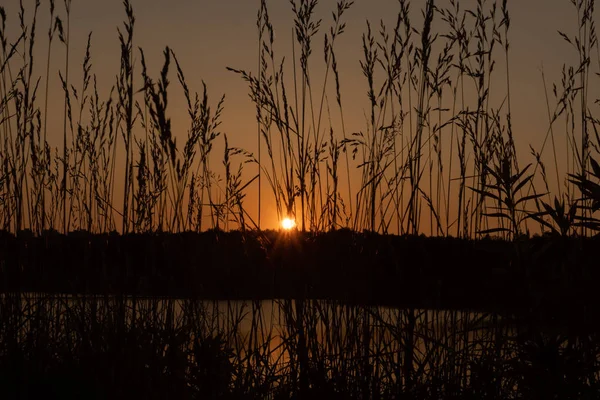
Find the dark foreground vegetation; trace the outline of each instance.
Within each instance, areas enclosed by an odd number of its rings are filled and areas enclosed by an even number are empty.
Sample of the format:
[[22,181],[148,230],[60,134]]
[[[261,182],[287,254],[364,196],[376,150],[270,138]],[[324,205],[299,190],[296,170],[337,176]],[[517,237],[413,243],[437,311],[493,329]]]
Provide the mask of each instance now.
[[320,234],[293,232],[225,232],[212,230],[204,233],[103,235],[76,232],[65,235],[50,231],[38,237],[28,232],[1,236],[0,359],[0,390],[6,398],[94,398],[98,399],[161,398],[195,399],[214,398],[273,398],[408,399],[597,398],[600,391],[600,329],[595,290],[600,279],[594,255],[598,245],[598,238],[537,237],[508,241],[382,235],[344,230]]
[[567,329],[543,328],[494,314],[439,311],[405,310],[346,305],[330,301],[210,302],[151,298],[26,295],[4,295],[0,300],[0,388],[3,398],[94,399],[166,398],[189,399],[217,398],[222,399],[318,399],[545,399],[550,398],[595,399],[600,391],[599,373],[600,339],[596,333],[574,334]]

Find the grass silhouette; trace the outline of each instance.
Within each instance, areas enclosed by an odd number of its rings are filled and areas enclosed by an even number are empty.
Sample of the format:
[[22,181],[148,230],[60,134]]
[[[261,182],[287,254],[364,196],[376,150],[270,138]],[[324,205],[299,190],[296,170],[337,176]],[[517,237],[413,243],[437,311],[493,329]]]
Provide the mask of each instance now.
[[[30,15],[21,7],[17,34],[8,35],[6,11],[0,6],[0,270],[3,286],[0,301],[0,393],[9,398],[51,397],[58,398],[443,398],[597,398],[598,387],[597,311],[593,301],[600,187],[598,120],[592,113],[589,76],[596,71],[592,59],[597,50],[593,0],[573,2],[578,22],[575,35],[559,34],[578,53],[579,65],[563,68],[561,85],[553,85],[554,110],[547,93],[548,134],[539,151],[531,147],[532,162],[522,163],[511,121],[510,20],[507,1],[479,0],[468,10],[452,0],[444,7],[431,0],[423,3],[422,18],[414,20],[410,2],[399,0],[395,26],[365,26],[360,64],[367,86],[368,107],[365,127],[346,126],[342,78],[335,49],[354,2],[338,0],[328,27],[316,14],[318,0],[290,1],[294,18],[293,57],[287,63],[275,53],[275,32],[265,0],[259,5],[257,72],[228,68],[247,83],[256,112],[258,154],[234,146],[220,129],[225,96],[213,104],[206,85],[193,93],[174,51],[166,46],[159,75],[151,76],[143,49],[135,48],[135,13],[129,0],[124,1],[125,21],[119,29],[120,67],[108,96],[103,97],[92,67],[94,48],[90,33],[82,66],[82,82],[73,82],[71,51],[71,0],[64,0],[60,12],[53,1],[36,3]],[[48,128],[50,67],[56,46],[64,46],[65,62],[58,75],[63,92],[52,100],[62,103],[62,147],[51,147]],[[295,217],[299,230],[283,233],[261,230],[262,181],[266,180],[278,217]],[[185,96],[189,128],[184,139],[173,129],[169,105],[172,79]],[[41,7],[48,6],[50,19],[44,77],[34,76],[40,38],[35,34]],[[324,37],[323,85],[315,84],[315,43]],[[246,194],[258,183],[258,215],[244,207]],[[565,149],[566,170],[559,174],[558,147]],[[505,64],[501,85],[495,85],[496,62]],[[556,182],[548,182],[546,159],[551,160]],[[223,160],[212,149],[223,140]]]

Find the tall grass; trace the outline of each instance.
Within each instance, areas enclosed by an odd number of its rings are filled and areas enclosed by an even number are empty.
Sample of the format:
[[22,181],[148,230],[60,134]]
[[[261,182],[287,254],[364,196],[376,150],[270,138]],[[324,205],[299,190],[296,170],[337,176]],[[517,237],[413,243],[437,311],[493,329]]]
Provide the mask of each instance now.
[[[340,20],[343,14],[352,4],[339,1],[330,33],[325,35],[323,86],[320,101],[313,102],[309,66],[313,38],[318,34],[321,21],[312,19],[318,2],[292,2],[296,28],[293,43],[292,80],[284,80],[285,64],[276,62],[273,47],[274,28],[269,20],[266,3],[262,1],[258,21],[261,49],[257,74],[231,68],[249,83],[250,97],[256,106],[258,123],[271,165],[267,169],[263,160],[257,160],[258,167],[270,183],[279,216],[298,214],[303,229],[319,230],[337,226],[340,212],[348,204],[347,226],[357,230],[366,229],[370,231],[474,237],[485,234],[504,232],[506,237],[516,237],[529,230],[528,215],[535,214],[534,203],[542,194],[530,193],[535,174],[516,190],[529,192],[511,194],[511,205],[495,194],[502,186],[501,177],[490,165],[504,166],[506,180],[520,175],[510,111],[509,27],[510,21],[507,3],[479,0],[473,9],[461,10],[457,2],[451,0],[448,8],[437,7],[432,1],[424,5],[422,20],[415,24],[409,2],[399,1],[397,23],[391,32],[382,21],[377,35],[369,22],[363,36],[361,68],[366,80],[368,104],[367,127],[347,137],[343,116],[342,93],[333,43],[345,26]],[[339,193],[339,152],[351,153],[361,174],[361,185],[355,196],[351,193],[345,198]],[[323,126],[320,122],[324,109],[329,110],[329,92],[335,95],[342,120],[340,126]],[[504,50],[505,78],[494,75],[498,48]],[[332,185],[322,186],[320,164],[324,164]],[[295,102],[288,102],[287,81],[293,85]],[[335,77],[335,89],[326,85],[330,70]],[[492,91],[492,83],[503,80],[505,87],[494,87],[498,94]],[[312,215],[328,215],[328,221],[318,222]],[[271,133],[274,129],[279,135],[279,151]],[[442,23],[441,34],[432,31],[432,25]],[[349,190],[351,169],[346,169]],[[313,136],[306,138],[307,125]]]
[[[121,398],[136,396],[192,398],[205,397],[234,398],[399,398],[508,398],[558,396],[583,398],[594,394],[598,387],[598,348],[595,336],[575,338],[566,334],[552,334],[527,327],[497,316],[464,312],[428,311],[405,312],[391,309],[351,306],[324,301],[309,301],[298,321],[294,303],[287,301],[265,302],[205,302],[194,300],[94,297],[54,297],[33,294],[18,298],[4,296],[1,300],[3,323],[1,327],[0,368],[3,372],[0,386],[5,397],[34,396],[44,393],[63,398],[87,397],[93,394],[98,398]],[[299,333],[298,325],[305,331],[304,340]],[[305,374],[299,367],[303,362],[306,368]]]
[[[48,228],[65,232],[81,229],[93,232],[116,230],[127,232],[200,230],[219,226],[218,218],[235,205],[238,216],[245,187],[241,181],[242,158],[234,187],[229,176],[228,189],[217,186],[219,178],[211,167],[211,151],[220,134],[218,130],[224,105],[224,95],[212,112],[206,84],[199,95],[188,88],[182,68],[171,49],[165,49],[165,62],[157,83],[152,79],[145,62],[144,52],[140,48],[141,64],[136,66],[134,41],[135,19],[130,1],[123,1],[126,19],[119,33],[121,61],[116,80],[106,95],[101,88],[107,85],[99,82],[93,70],[93,36],[89,34],[82,66],[81,85],[71,82],[72,58],[70,38],[71,1],[65,0],[60,12],[53,1],[49,3],[50,20],[45,76],[36,78],[34,72],[38,8],[46,6],[37,1],[30,21],[26,21],[26,13],[22,3],[19,14],[20,35],[10,44],[6,29],[6,13],[2,7],[2,60],[1,125],[3,153],[2,160],[2,228],[17,232],[27,228],[39,233]],[[64,101],[62,124],[62,146],[52,148],[48,114],[51,81],[56,78],[50,71],[53,41],[56,34],[65,48],[64,65],[58,74]],[[182,148],[178,148],[167,111],[170,61],[175,59],[178,82],[183,90],[190,119],[188,137]],[[229,172],[238,155],[249,155],[240,149],[229,148]],[[43,103],[37,101],[37,92],[41,82],[45,87]],[[226,190],[238,203],[222,201]],[[114,196],[122,192],[121,207]],[[141,75],[142,89],[136,86]]]
[[[394,27],[367,22],[362,40],[361,70],[365,79],[367,115],[364,127],[348,126],[345,91],[336,50],[354,2],[338,0],[324,34],[317,0],[291,0],[294,23],[290,62],[275,54],[275,32],[265,0],[259,4],[257,72],[229,68],[246,82],[256,111],[257,155],[232,145],[220,126],[225,107],[224,95],[213,105],[206,85],[194,92],[173,49],[165,47],[161,69],[154,76],[143,49],[136,48],[134,11],[129,0],[124,0],[125,22],[119,30],[120,66],[113,83],[99,83],[93,68],[95,38],[90,33],[83,56],[81,82],[73,82],[70,22],[75,13],[70,0],[58,8],[50,1],[45,76],[35,77],[38,14],[43,4],[37,1],[28,20],[21,1],[16,35],[7,34],[5,9],[0,6],[0,227],[7,231],[41,233],[45,230],[136,233],[261,228],[261,212],[267,199],[261,191],[265,179],[278,217],[295,216],[303,232],[349,228],[383,233],[422,234],[476,238],[493,233],[511,241],[536,230],[558,236],[597,234],[600,225],[595,216],[600,207],[599,124],[589,90],[598,54],[593,0],[574,1],[578,24],[575,35],[560,33],[579,55],[579,65],[564,67],[561,85],[552,87],[554,105],[547,97],[550,156],[545,142],[531,146],[531,161],[517,148],[511,108],[510,19],[507,1],[477,0],[471,10],[452,0],[444,7],[426,0],[419,18],[408,1],[398,0]],[[32,382],[57,382],[58,376],[80,376],[82,387],[66,386],[73,397],[103,389],[106,397],[320,397],[337,395],[347,398],[533,397],[559,393],[565,399],[598,392],[598,348],[596,335],[578,336],[516,324],[497,315],[352,306],[306,298],[265,303],[208,303],[193,299],[184,300],[78,296],[62,298],[17,293],[0,296],[0,375],[16,378],[0,382],[4,390],[30,394]],[[62,134],[51,131],[48,118],[55,34],[65,48],[58,78],[62,88]],[[175,132],[170,115],[174,86],[184,93],[188,122],[187,133]],[[252,189],[258,193],[258,215],[248,212],[243,202]],[[561,165],[555,148],[565,147],[566,165]],[[319,62],[315,43],[324,43]],[[222,156],[213,150],[222,139]]]
[[[261,2],[258,14],[258,69],[255,73],[229,68],[247,81],[255,108],[258,133],[257,154],[228,145],[222,167],[215,165],[213,147],[225,136],[218,130],[225,105],[223,96],[212,111],[205,84],[199,94],[188,88],[183,69],[170,47],[164,50],[164,63],[157,79],[151,76],[143,50],[134,48],[135,16],[130,2],[124,1],[125,21],[119,30],[120,68],[111,90],[105,93],[93,70],[93,36],[89,34],[80,83],[72,82],[70,31],[71,2],[49,2],[45,76],[35,77],[38,10],[46,6],[38,2],[28,18],[22,5],[18,16],[20,32],[10,44],[6,30],[6,12],[2,11],[2,192],[2,219],[5,230],[44,229],[135,232],[260,227],[266,197],[261,190],[266,179],[278,217],[295,216],[302,230],[321,231],[346,227],[383,233],[448,235],[473,238],[492,233],[508,238],[546,229],[550,218],[541,202],[550,205],[557,190],[559,200],[575,208],[577,235],[593,234],[595,219],[589,193],[575,189],[587,183],[598,136],[589,88],[597,47],[592,0],[574,4],[579,23],[575,34],[559,33],[579,56],[579,65],[564,67],[561,89],[553,85],[554,103],[547,97],[549,146],[533,144],[530,162],[518,162],[529,155],[517,153],[511,112],[510,16],[507,1],[479,0],[468,10],[452,0],[445,6],[426,1],[419,19],[408,1],[398,0],[395,26],[367,22],[360,63],[365,82],[368,110],[364,128],[348,126],[344,111],[344,87],[335,46],[346,27],[345,19],[354,2],[338,0],[327,30],[318,15],[319,1],[290,1],[294,19],[290,62],[275,54],[275,32],[266,1]],[[58,74],[64,98],[62,145],[54,147],[49,138],[48,107],[55,34],[64,46],[64,64]],[[172,68],[187,104],[189,120],[187,135],[172,131],[168,108]],[[258,215],[243,208],[242,199],[252,189],[259,195]],[[560,161],[556,149],[560,140],[566,140],[566,166]],[[232,160],[237,160],[236,189],[231,188]],[[254,163],[258,172],[251,176],[240,167]],[[320,63],[314,44],[324,42]],[[507,184],[517,191],[505,200]],[[352,176],[360,177],[360,187],[353,188]],[[38,87],[44,87],[43,100],[38,100]],[[176,145],[177,137],[186,137],[181,148]],[[553,169],[554,182],[549,182],[548,167]],[[526,177],[522,165],[533,164]],[[527,178],[520,186],[510,179]]]

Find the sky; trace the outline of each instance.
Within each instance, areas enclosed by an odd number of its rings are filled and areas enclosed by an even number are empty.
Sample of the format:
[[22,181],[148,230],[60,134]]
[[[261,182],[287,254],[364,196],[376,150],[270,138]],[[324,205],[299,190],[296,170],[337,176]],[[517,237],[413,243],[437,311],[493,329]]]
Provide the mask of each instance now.
[[[225,69],[229,66],[252,71],[256,69],[257,47],[256,16],[259,0],[210,0],[194,1],[132,0],[136,20],[135,45],[143,48],[155,72],[159,70],[164,47],[169,46],[177,53],[192,88],[200,89],[201,80],[205,81],[215,97],[225,92],[227,99],[224,124],[232,120],[229,115],[234,114],[236,120],[252,119],[254,110],[247,97],[247,88],[243,81]],[[544,102],[539,100],[543,85],[539,69],[543,66],[549,79],[557,78],[560,67],[574,53],[557,34],[558,30],[573,31],[576,17],[568,0],[539,0],[517,1],[509,1],[511,16],[512,73],[514,96],[517,108],[527,105],[527,116],[515,114],[515,123],[518,130],[528,130],[540,128],[545,117]],[[117,0],[94,1],[86,0],[74,0],[72,8],[73,58],[82,60],[88,32],[93,32],[93,60],[96,71],[117,71],[119,63],[117,29],[124,17],[122,2]],[[396,0],[357,0],[347,14],[347,31],[341,39],[338,51],[347,91],[363,98],[366,87],[358,61],[361,56],[361,39],[368,19],[375,27],[382,18],[393,26],[397,9]],[[289,48],[292,14],[289,2],[281,0],[268,2],[271,19],[276,31],[276,48],[283,52]],[[323,19],[324,28],[330,25],[330,14],[335,5],[333,0],[321,1],[317,9],[317,16]],[[321,62],[321,38],[317,42],[315,62]],[[460,1],[464,8],[475,5],[476,0]],[[234,139],[240,127],[226,128]],[[411,2],[415,11],[425,0]],[[10,0],[9,11],[16,4],[17,0]],[[528,124],[531,119],[538,121],[537,126]]]
[[[223,93],[226,98],[221,130],[227,134],[230,145],[256,152],[256,133],[255,108],[248,96],[248,85],[225,67],[230,67],[255,72],[257,63],[257,40],[256,15],[260,4],[259,0],[132,0],[136,21],[134,43],[143,48],[152,74],[158,76],[165,46],[169,46],[177,55],[192,91],[201,91],[203,81],[207,83],[210,99],[215,104]],[[559,37],[558,30],[573,34],[577,25],[577,16],[569,0],[507,0],[512,23],[509,37],[511,45],[510,62],[513,111],[513,128],[524,159],[530,159],[528,145],[539,147],[549,127],[541,71],[543,66],[548,84],[559,81],[562,63],[575,64],[577,60],[574,50]],[[106,93],[114,81],[119,68],[119,47],[117,31],[125,17],[122,1],[117,0],[73,0],[71,22],[73,81],[77,82],[84,54],[88,32],[92,32],[92,60],[94,71]],[[367,86],[359,62],[362,56],[362,37],[368,20],[376,28],[381,20],[393,27],[397,12],[397,0],[357,0],[345,17],[347,28],[336,46],[346,110],[348,130],[354,132],[364,128],[368,104],[366,94]],[[290,48],[293,17],[289,1],[271,0],[268,4],[270,17],[276,33],[275,46],[277,54],[291,58]],[[316,10],[317,17],[323,19],[323,30],[329,28],[335,0],[320,0]],[[8,17],[8,32],[14,36],[18,31],[17,22],[18,0],[9,0],[4,3]],[[171,98],[172,115],[176,129],[185,112],[183,96]],[[57,75],[61,65],[62,49],[57,48],[51,70],[56,78],[51,83],[52,90],[60,93],[60,84]],[[44,36],[47,30],[48,0],[42,0],[38,35]],[[322,32],[315,41],[314,68],[322,68]],[[50,104],[51,118],[60,127],[61,102]],[[413,0],[411,4],[416,21],[421,17],[415,12],[424,6],[425,0]],[[475,8],[476,0],[459,1],[462,8]],[[45,61],[45,45],[39,45],[35,55]],[[48,140],[60,143],[61,130],[57,129],[57,134]],[[23,0],[26,10],[31,13],[33,1]],[[63,1],[57,1],[58,14],[64,15]],[[267,224],[276,224],[276,219],[269,215]],[[248,202],[255,202],[254,195],[250,193]],[[38,62],[37,66],[44,67],[45,62]],[[448,1],[438,1],[442,7]]]

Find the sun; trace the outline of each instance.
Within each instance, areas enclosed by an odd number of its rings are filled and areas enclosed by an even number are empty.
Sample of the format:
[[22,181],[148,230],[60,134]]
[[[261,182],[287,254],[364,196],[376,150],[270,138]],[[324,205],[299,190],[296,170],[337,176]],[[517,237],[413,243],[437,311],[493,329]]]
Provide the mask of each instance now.
[[289,231],[296,227],[296,224],[294,220],[290,218],[284,218],[281,222],[281,226],[283,230]]

